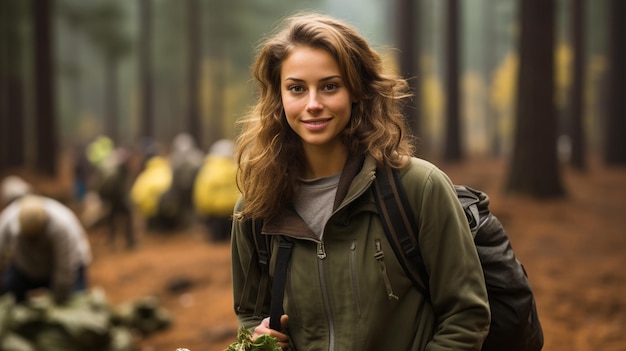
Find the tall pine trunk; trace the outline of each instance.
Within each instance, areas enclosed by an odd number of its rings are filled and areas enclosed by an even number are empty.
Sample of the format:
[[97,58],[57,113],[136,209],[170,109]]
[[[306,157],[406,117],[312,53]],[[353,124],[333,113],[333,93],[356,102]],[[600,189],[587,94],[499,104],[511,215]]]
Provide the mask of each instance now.
[[105,83],[105,113],[106,133],[117,145],[120,141],[119,128],[119,114],[118,91],[118,60],[112,57],[107,57],[105,61],[105,70],[104,68],[105,75],[104,79]]
[[52,22],[53,0],[38,0],[32,2],[34,23],[34,59],[35,91],[35,116],[36,134],[36,168],[40,173],[50,176],[56,176],[57,171],[58,143],[55,99],[54,94],[54,63],[53,46],[54,34]]
[[460,100],[459,75],[459,29],[460,27],[459,4],[458,0],[447,0],[447,7],[446,58],[446,69],[446,134],[444,158],[449,161],[458,161],[462,159],[460,128],[460,115],[459,110]]
[[187,0],[188,20],[187,37],[188,69],[187,120],[187,132],[191,135],[201,148],[206,147],[202,139],[202,128],[200,114],[200,95],[201,61],[201,44],[200,5],[199,0]]
[[586,141],[583,124],[583,117],[585,108],[584,101],[585,52],[584,37],[584,0],[571,0],[572,17],[572,39],[574,55],[573,58],[573,82],[570,101],[570,120],[572,145],[571,164],[575,169],[582,170],[586,169]]
[[13,0],[0,0],[0,171],[6,168],[21,166],[25,163],[24,140],[24,83],[22,73],[22,61],[23,41],[19,32],[20,22],[23,16],[21,4]]
[[626,1],[622,0],[611,0],[610,5],[610,27],[608,85],[608,112],[606,128],[605,161],[607,165],[626,165],[626,48]]
[[153,94],[152,59],[152,0],[139,0],[140,43],[139,50],[139,78],[141,94],[140,137],[150,140],[154,137]]
[[554,0],[520,0],[521,7],[520,68],[518,79],[515,138],[512,163],[508,179],[507,190],[519,192],[542,198],[556,197],[564,194],[559,171],[556,150],[557,128],[557,113],[554,98],[554,59],[555,5]]
[[399,50],[399,66],[400,74],[407,80],[413,96],[406,104],[403,111],[404,117],[413,137],[419,136],[420,121],[420,110],[421,106],[420,99],[420,90],[419,77],[418,73],[420,68],[419,63],[420,50],[419,41],[419,18],[420,0],[396,0],[395,16],[396,20],[395,35],[396,45]]

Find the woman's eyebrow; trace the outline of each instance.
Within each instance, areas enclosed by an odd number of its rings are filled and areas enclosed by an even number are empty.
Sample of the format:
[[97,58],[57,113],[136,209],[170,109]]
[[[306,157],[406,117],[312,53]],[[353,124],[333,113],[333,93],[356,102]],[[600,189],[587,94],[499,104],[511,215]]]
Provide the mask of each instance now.
[[[343,78],[339,75],[333,75],[331,76],[325,77],[320,79],[320,81],[326,81],[338,78],[341,79]],[[302,79],[293,77],[287,77],[286,76],[285,81],[290,81],[303,82],[306,80]]]

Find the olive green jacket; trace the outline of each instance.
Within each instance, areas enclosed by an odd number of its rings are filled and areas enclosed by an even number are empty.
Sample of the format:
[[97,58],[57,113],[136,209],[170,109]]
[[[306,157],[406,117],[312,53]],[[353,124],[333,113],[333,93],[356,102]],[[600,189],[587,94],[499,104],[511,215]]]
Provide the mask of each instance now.
[[[369,156],[364,161],[350,160],[345,167],[339,184],[333,213],[325,227],[321,242],[292,209],[286,209],[282,215],[263,223],[262,233],[266,235],[282,235],[293,239],[294,244],[289,266],[283,307],[289,318],[290,350],[332,350],[337,351],[392,350],[396,351],[411,350],[479,350],[489,329],[490,314],[483,273],[466,219],[449,178],[439,169],[426,161],[414,158],[409,166],[401,171],[401,178],[419,225],[419,240],[422,254],[429,276],[431,303],[414,287],[402,269],[384,233],[370,188],[375,177],[376,162]],[[235,310],[241,326],[253,329],[269,312],[269,284],[261,316],[253,315],[261,272],[258,267],[253,237],[244,220],[234,220],[232,237],[232,268]],[[271,259],[269,275],[273,277],[275,260]],[[273,240],[273,253],[277,250],[278,240]],[[241,209],[241,201],[234,212]]]

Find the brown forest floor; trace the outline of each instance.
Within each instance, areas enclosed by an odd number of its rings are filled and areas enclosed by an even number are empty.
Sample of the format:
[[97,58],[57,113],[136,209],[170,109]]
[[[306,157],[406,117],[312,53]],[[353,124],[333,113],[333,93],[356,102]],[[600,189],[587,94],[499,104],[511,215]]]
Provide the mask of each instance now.
[[[626,218],[626,169],[608,169],[593,161],[585,174],[564,169],[563,178],[568,194],[566,198],[544,202],[521,196],[505,195],[502,191],[507,165],[504,161],[476,160],[459,165],[441,165],[455,183],[467,184],[486,191],[490,196],[492,210],[504,224],[519,260],[525,265],[537,299],[539,313],[544,329],[546,351],[611,351],[626,350]],[[141,233],[139,249],[129,252],[122,249],[121,237],[118,251],[107,247],[104,228],[89,232],[94,252],[94,262],[90,270],[92,286],[102,287],[112,304],[117,304],[151,294],[174,316],[172,327],[140,340],[141,351],[173,351],[180,346],[195,351],[222,351],[234,340],[237,327],[233,309],[230,281],[230,249],[228,243],[216,244],[206,241],[200,226],[187,231],[169,234]],[[189,279],[193,284],[181,293],[169,293],[167,285],[181,278]],[[54,184],[44,181],[39,184],[42,192],[57,193],[69,188],[68,182]]]

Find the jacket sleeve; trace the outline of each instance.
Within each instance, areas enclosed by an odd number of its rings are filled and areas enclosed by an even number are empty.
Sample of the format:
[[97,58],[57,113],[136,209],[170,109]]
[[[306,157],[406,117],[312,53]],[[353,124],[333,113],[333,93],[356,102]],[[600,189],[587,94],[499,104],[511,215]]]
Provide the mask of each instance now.
[[[233,285],[234,307],[240,326],[250,329],[255,327],[260,323],[264,316],[269,316],[269,309],[270,285],[268,282],[263,303],[261,316],[255,315],[255,306],[257,302],[262,272],[258,260],[253,234],[245,220],[238,218],[237,215],[241,208],[241,200],[239,200],[235,208],[231,239],[232,261],[232,277]],[[267,281],[271,281],[268,276]]]
[[431,300],[436,317],[435,335],[425,349],[429,351],[450,350],[480,350],[489,329],[490,321],[490,312],[483,272],[467,221],[452,184],[447,175],[433,165],[421,180],[410,185],[407,193],[414,203],[413,210],[419,224],[419,244],[429,278]]

